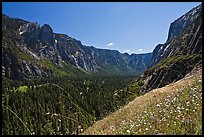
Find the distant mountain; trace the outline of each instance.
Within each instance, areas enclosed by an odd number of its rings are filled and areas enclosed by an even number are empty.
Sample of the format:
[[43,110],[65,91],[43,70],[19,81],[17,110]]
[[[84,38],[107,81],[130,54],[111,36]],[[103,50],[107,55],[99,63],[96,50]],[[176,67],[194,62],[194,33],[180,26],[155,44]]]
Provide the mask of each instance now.
[[151,61],[149,68],[145,71],[137,81],[138,82],[143,83],[143,88],[146,90],[150,90],[155,88],[162,87],[170,83],[178,80],[184,77],[188,73],[196,66],[202,63],[202,5],[199,5],[188,12],[175,21],[170,25],[169,34],[167,41],[163,44],[158,44],[153,51]]
[[30,79],[34,77],[38,77],[38,78],[51,76],[53,75],[57,75],[61,76],[66,75],[70,76],[70,75],[98,73],[111,74],[133,74],[142,73],[147,67],[150,63],[152,53],[142,54],[123,54],[115,50],[98,49],[91,46],[85,46],[79,41],[65,34],[60,34],[54,33],[52,29],[48,24],[44,24],[42,27],[35,22],[30,22],[19,19],[11,18],[5,15],[2,15],[2,72],[3,76],[13,79],[22,80]]

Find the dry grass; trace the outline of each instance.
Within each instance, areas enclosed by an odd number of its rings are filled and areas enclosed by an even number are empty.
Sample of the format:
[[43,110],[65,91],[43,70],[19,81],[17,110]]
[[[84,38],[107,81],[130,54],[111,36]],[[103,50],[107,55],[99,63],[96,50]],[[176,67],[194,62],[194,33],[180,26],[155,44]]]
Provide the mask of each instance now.
[[[127,105],[118,110],[99,121],[98,121],[81,134],[200,134],[200,130],[198,133],[194,133],[194,129],[190,129],[192,125],[186,125],[185,121],[191,118],[186,118],[186,117],[197,118],[198,126],[203,126],[199,123],[202,118],[202,83],[201,79],[202,75],[202,69],[196,69],[194,73],[176,82],[161,88],[155,89],[139,97],[137,97]],[[198,107],[195,114],[194,105],[186,106],[186,101],[190,99],[195,99],[190,96],[193,95],[196,97],[195,100],[197,103]],[[180,110],[181,105],[183,109],[188,106],[190,110],[186,109],[185,111]],[[176,119],[181,119],[181,117],[185,117],[184,121]],[[179,108],[178,113],[175,110],[175,108]]]

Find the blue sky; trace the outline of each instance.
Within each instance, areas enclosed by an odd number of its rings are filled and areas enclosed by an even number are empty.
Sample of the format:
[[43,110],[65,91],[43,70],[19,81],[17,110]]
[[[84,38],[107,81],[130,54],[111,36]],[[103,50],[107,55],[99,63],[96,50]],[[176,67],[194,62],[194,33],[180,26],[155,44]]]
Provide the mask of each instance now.
[[20,18],[32,22],[37,22],[41,25],[45,24],[49,24],[56,33],[66,34],[81,41],[83,45],[98,47],[96,48],[111,49],[117,50],[123,53],[125,52],[132,53],[143,53],[152,52],[156,45],[160,43],[164,43],[166,41],[170,24],[172,22],[190,10],[194,7],[199,5],[202,2],[2,2],[2,13],[14,18]]

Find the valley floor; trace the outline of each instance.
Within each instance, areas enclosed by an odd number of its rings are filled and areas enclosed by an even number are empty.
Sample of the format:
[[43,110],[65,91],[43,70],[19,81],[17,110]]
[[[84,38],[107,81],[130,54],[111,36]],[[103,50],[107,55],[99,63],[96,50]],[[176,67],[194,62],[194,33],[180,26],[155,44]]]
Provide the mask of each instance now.
[[192,71],[193,72],[182,79],[174,83],[172,83],[161,88],[155,89],[139,97],[137,97],[127,105],[118,110],[99,121],[98,121],[82,133],[87,135],[94,134],[110,134],[114,135],[123,134],[182,134],[202,134],[202,68],[197,68]]

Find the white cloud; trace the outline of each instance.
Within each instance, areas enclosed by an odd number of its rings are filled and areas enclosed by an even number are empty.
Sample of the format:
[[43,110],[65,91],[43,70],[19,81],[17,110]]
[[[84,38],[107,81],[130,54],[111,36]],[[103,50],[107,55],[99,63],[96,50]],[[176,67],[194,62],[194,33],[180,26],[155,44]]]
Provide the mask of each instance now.
[[114,44],[112,43],[108,43],[107,46],[114,46]]
[[140,50],[140,52],[144,50],[142,49],[138,49],[139,52]]
[[123,52],[128,52],[126,53],[130,52],[130,50],[126,50]]
[[133,52],[130,50],[125,50],[124,53],[132,54]]

